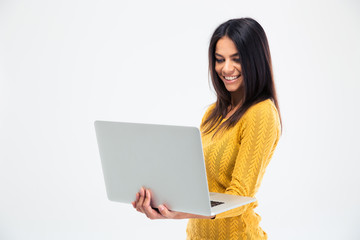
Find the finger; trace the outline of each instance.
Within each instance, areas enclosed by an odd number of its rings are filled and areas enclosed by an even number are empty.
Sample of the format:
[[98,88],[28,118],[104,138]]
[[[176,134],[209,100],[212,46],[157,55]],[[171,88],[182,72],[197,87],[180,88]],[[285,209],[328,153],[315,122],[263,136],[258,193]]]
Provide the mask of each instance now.
[[152,211],[150,204],[151,198],[150,191],[148,189],[144,189],[145,195],[145,197],[142,207],[144,211],[144,212],[148,218],[152,218],[152,213],[151,209]]
[[141,207],[143,205],[145,200],[146,194],[145,188],[142,187],[140,190],[140,197],[139,202],[141,203]]
[[140,189],[139,196],[139,201],[137,203],[136,207],[137,211],[144,213],[143,207],[143,203],[144,201],[145,195],[143,187]]
[[143,204],[143,206],[142,206],[146,215],[148,216],[146,217],[152,218],[152,215],[154,215],[154,208],[153,210],[150,204],[151,202],[151,195],[150,190],[146,189],[145,190],[145,198]]
[[151,191],[147,189],[146,190],[146,195],[143,207],[145,213],[147,217],[153,220],[156,219],[163,219],[164,217],[151,207],[150,202],[151,204]]
[[139,191],[137,194],[136,192],[135,206],[136,210],[138,210],[140,196]]
[[136,193],[136,196],[135,201],[134,201],[131,203],[136,210],[136,206],[139,199],[139,193]]
[[172,218],[172,213],[163,205],[159,205],[158,208],[160,212],[161,215],[166,218]]
[[143,203],[145,198],[145,192],[143,186],[140,190],[139,195],[138,208],[140,212],[144,213],[143,207]]
[[139,201],[139,193],[136,193],[136,199],[135,200],[136,202]]
[[144,208],[146,208],[150,207],[151,198],[151,194],[148,188],[147,190],[146,188],[145,193],[145,197],[143,205]]

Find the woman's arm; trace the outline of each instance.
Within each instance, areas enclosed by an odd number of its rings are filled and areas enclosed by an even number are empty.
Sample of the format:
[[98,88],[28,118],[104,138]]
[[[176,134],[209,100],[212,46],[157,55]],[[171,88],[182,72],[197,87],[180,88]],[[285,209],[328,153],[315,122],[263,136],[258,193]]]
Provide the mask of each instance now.
[[132,204],[135,209],[139,212],[144,213],[148,218],[153,220],[156,219],[183,219],[196,218],[207,219],[214,218],[214,216],[206,216],[198,215],[187,213],[172,211],[170,210],[165,206],[163,204],[158,206],[159,212],[155,210],[150,206],[151,198],[151,193],[149,189],[140,188],[140,192],[136,194],[136,199]]

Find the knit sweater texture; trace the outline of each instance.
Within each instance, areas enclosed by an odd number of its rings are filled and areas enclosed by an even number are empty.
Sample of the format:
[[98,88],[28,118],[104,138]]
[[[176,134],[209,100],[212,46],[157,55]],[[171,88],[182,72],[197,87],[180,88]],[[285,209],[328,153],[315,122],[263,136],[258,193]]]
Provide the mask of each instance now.
[[[277,145],[281,132],[280,121],[278,112],[272,101],[269,99],[258,103],[249,108],[233,128],[219,132],[212,138],[214,131],[206,135],[202,134],[202,141],[206,167],[209,191],[244,196],[254,197],[259,188],[266,169]],[[208,240],[215,239],[219,240],[224,239],[230,240],[235,239],[250,240],[267,239],[267,234],[263,231],[259,225],[261,218],[254,210],[258,205],[258,201],[216,215],[215,219],[190,219],[187,226],[187,240],[193,240],[204,239]],[[212,104],[207,110],[202,121],[204,121],[216,104]]]

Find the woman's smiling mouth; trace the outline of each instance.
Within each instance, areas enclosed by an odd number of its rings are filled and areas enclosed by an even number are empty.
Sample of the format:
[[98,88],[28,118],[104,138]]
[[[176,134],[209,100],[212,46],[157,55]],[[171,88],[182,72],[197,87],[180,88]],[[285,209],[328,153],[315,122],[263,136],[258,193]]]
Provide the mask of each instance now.
[[242,75],[240,74],[241,75],[233,76],[223,76],[224,79],[228,81],[233,81],[237,79]]

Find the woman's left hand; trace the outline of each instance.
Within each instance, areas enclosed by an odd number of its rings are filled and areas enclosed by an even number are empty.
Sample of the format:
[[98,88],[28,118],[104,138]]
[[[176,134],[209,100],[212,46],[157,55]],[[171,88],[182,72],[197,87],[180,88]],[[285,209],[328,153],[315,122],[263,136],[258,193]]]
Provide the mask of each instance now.
[[191,214],[187,213],[172,211],[170,210],[165,206],[163,204],[158,206],[159,212],[158,212],[152,208],[150,204],[151,202],[151,193],[149,189],[141,188],[139,193],[136,194],[136,199],[132,204],[135,209],[139,212],[144,213],[148,218],[153,220],[156,219],[177,219],[198,218],[210,218],[212,217]]

